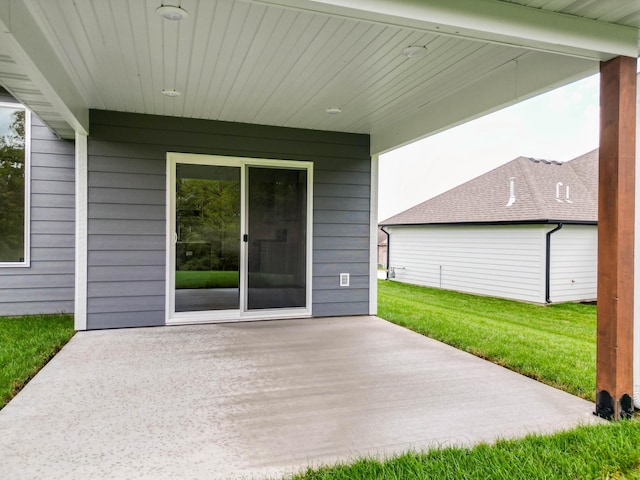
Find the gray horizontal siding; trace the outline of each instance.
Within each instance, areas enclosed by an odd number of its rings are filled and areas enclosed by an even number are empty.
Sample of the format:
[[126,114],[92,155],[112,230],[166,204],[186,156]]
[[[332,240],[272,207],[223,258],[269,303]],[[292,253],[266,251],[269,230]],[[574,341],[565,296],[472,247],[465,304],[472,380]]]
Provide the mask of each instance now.
[[[32,259],[37,256],[38,252],[37,251],[42,248],[56,248],[61,249],[74,248],[75,237],[75,233],[53,235],[47,234],[34,234],[32,231],[31,236],[31,247]],[[61,251],[61,256],[65,253]],[[32,268],[34,268],[33,261],[32,262]]]
[[[368,313],[369,287],[370,179],[370,171],[359,171],[345,162],[341,164],[332,163],[330,171],[325,164],[318,165],[314,177],[314,246],[313,259],[314,269],[313,314],[319,316],[350,315]],[[339,287],[339,273],[350,273],[350,287]]]
[[[125,328],[134,325],[139,327],[160,325],[164,323],[164,309],[160,310],[152,310],[147,305],[148,300],[141,297],[137,302],[145,309],[138,311],[134,309],[123,313],[121,312],[110,312],[104,313],[95,311],[91,299],[88,300],[88,310],[91,309],[89,329]],[[117,302],[117,298],[113,298],[113,302]]]
[[55,204],[59,208],[65,208],[72,209],[75,216],[75,198],[74,194],[53,194],[40,193],[32,196],[32,208],[43,207],[50,207]]
[[103,314],[114,313],[136,313],[139,311],[163,311],[165,306],[162,298],[158,296],[139,296],[123,297],[111,296],[109,297],[99,297],[89,299],[88,306],[94,312]]
[[0,275],[0,289],[24,289],[47,288],[51,288],[53,284],[57,288],[74,288],[74,272],[65,273],[48,274],[30,275],[16,276]]
[[153,265],[165,266],[165,254],[164,249],[160,250],[151,250],[137,251],[133,250],[123,251],[116,251],[112,250],[102,251],[90,251],[88,255],[88,261],[92,266],[115,265],[146,266]]
[[[89,178],[88,329],[164,324],[166,197],[165,188],[166,152],[176,152],[306,161],[314,161],[314,192],[313,315],[318,316],[368,314],[370,164],[368,136],[221,122],[98,111],[92,111],[89,143]],[[338,288],[339,273],[351,273],[351,287]]]
[[[345,287],[339,287],[339,280],[333,276],[320,276],[315,278],[314,288],[321,290],[334,290],[347,291],[350,289]],[[368,275],[350,275],[350,288],[352,289],[365,289],[369,287],[369,279]]]
[[369,306],[368,301],[366,302],[331,303],[314,304],[314,315],[320,317],[336,316],[355,315],[362,315],[362,312],[368,312]]
[[[119,250],[132,251],[157,250],[164,250],[165,246],[165,237],[164,233],[158,234],[159,225],[156,223],[156,234],[134,235],[93,234],[90,234],[88,241],[89,250],[94,251],[115,251]],[[93,224],[98,221],[89,219],[89,231],[94,228]],[[124,220],[121,222],[134,224],[136,220]],[[162,222],[163,229],[164,231],[164,222]]]
[[165,191],[155,190],[137,190],[109,187],[104,188],[92,187],[89,191],[88,198],[90,210],[93,205],[101,203],[116,204],[126,204],[131,206],[138,205],[148,205],[163,206],[166,194]]
[[363,212],[369,212],[370,208],[370,198],[350,198],[349,202],[345,202],[344,198],[336,197],[316,197],[314,200],[314,209],[317,211],[328,210],[336,212],[342,211]]
[[[231,133],[220,133],[213,129],[209,131],[171,131],[171,135],[160,139],[158,135],[159,128],[164,130],[164,119],[159,119],[158,124],[151,128],[140,128],[132,126],[100,124],[100,136],[111,138],[117,138],[120,142],[158,145],[158,139],[172,151],[194,151],[198,153],[209,151],[214,144],[218,155],[237,155],[254,157],[277,158],[283,155],[302,157],[308,160],[320,159],[327,155],[333,155],[347,158],[356,157],[364,150],[368,156],[370,146],[355,144],[350,142],[330,143],[321,139],[302,138],[306,133],[299,130],[293,133],[294,141],[290,138],[255,137],[250,133],[261,130],[260,126],[236,124]],[[339,134],[331,134],[331,136],[338,139]],[[246,133],[240,134],[234,133],[246,130]],[[169,144],[166,139],[172,139]],[[115,117],[122,116],[116,113]]]
[[75,195],[75,186],[74,182],[54,182],[46,180],[32,180],[31,187],[31,191],[32,195],[36,194],[64,195]]
[[[74,180],[74,143],[57,138],[36,116],[32,114],[31,143],[31,204],[30,247],[31,263],[29,268],[0,267],[0,315],[23,315],[45,313],[73,312],[74,302],[75,187]],[[0,101],[12,101],[11,97],[0,94]]]
[[142,281],[138,280],[129,280],[129,273],[134,270],[127,267],[121,267],[119,275],[115,275],[111,278],[125,277],[120,280],[113,280],[105,281],[95,280],[95,273],[92,272],[92,280],[88,286],[88,296],[91,298],[101,298],[153,296],[157,296],[159,290],[164,291],[164,280],[157,281],[147,280]]
[[[28,301],[22,302],[13,301],[2,306],[2,315],[8,316],[35,315],[45,313],[49,314],[54,313],[70,313],[69,302],[68,300],[57,301],[49,299],[45,300],[38,298],[33,298]],[[73,307],[73,301],[71,306]]]
[[163,205],[144,205],[129,204],[127,209],[119,208],[113,203],[93,203],[90,207],[88,213],[88,217],[92,219],[114,220],[127,219],[138,219],[143,218],[149,220],[164,220],[166,212]]
[[333,279],[339,278],[339,273],[350,273],[350,275],[357,275],[368,276],[369,272],[369,263],[363,261],[359,263],[349,262],[351,263],[331,262],[323,263],[314,261],[314,279],[318,277],[329,277]]
[[317,250],[367,250],[369,247],[369,239],[361,237],[342,237],[338,240],[328,236],[317,238],[314,243],[314,248]]

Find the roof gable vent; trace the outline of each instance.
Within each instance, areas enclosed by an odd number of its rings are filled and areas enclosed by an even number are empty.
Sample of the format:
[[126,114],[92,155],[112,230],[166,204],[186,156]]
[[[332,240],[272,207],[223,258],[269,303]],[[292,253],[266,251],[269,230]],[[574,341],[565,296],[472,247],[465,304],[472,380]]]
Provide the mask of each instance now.
[[509,192],[510,192],[508,201],[506,205],[506,207],[510,207],[511,206],[516,202],[515,191],[515,177],[510,177],[510,181]]

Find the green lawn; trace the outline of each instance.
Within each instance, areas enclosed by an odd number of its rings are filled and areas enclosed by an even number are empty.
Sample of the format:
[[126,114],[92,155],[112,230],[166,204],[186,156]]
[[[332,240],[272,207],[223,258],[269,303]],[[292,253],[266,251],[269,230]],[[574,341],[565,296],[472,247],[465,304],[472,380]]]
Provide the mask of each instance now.
[[[595,388],[595,360],[596,310],[594,306],[572,304],[541,306],[407,285],[394,282],[379,281],[378,316],[495,362],[593,401]],[[383,462],[371,459],[360,459],[348,464],[325,467],[294,476],[296,480],[415,479],[597,479],[640,478],[640,419],[596,426],[587,426],[549,436],[533,435],[520,440],[499,441],[492,445],[482,444],[472,449],[456,448],[435,449],[425,452],[410,452]]]
[[180,289],[195,288],[237,288],[239,284],[239,273],[235,271],[176,271],[176,288]]
[[53,357],[74,334],[73,319],[72,315],[38,315],[21,317],[0,317],[0,409],[24,386],[47,361]]
[[378,315],[387,320],[514,370],[548,384],[589,400],[595,400],[596,334],[596,307],[592,305],[566,304],[543,306],[409,285],[391,281],[379,281],[379,298]]
[[[379,316],[499,363],[586,398],[593,399],[595,371],[595,307],[571,304],[544,307],[485,297],[481,297],[381,281],[379,287]],[[482,444],[472,449],[456,448],[433,449],[427,452],[410,452],[384,462],[368,459],[354,459],[354,463],[311,470],[292,478],[300,480],[350,479],[584,479],[640,478],[640,420],[635,420],[581,428],[549,436],[534,435],[520,440],[500,441],[492,445]],[[0,409],[74,334],[72,315],[47,315],[15,318],[0,318]]]
[[595,426],[583,427],[549,436],[533,435],[520,440],[499,441],[492,445],[482,444],[471,449],[457,448],[434,449],[424,453],[410,452],[385,462],[369,459],[362,459],[350,464],[331,466],[305,472],[292,478],[299,480],[416,480],[436,479],[441,480],[475,479],[482,480],[490,479],[519,480],[546,479],[631,479],[640,477],[640,421],[634,420]]

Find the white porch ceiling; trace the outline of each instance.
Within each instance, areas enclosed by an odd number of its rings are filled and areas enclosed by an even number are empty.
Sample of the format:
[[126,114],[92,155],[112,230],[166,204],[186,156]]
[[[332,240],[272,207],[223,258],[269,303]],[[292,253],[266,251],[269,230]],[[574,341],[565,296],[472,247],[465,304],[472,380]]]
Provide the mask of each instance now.
[[[637,56],[640,3],[636,0],[509,0],[356,1],[222,0],[176,0],[190,15],[180,23],[164,20],[154,12],[161,0],[0,0],[0,16],[9,46],[0,49],[0,83],[47,121],[61,136],[70,137],[73,131],[89,129],[81,110],[99,109],[372,134],[373,152],[377,153],[597,71],[598,60],[632,52]],[[413,60],[403,57],[400,50],[410,45],[426,45],[427,55]],[[181,91],[181,97],[167,98],[160,93],[164,89]],[[342,114],[330,116],[324,112],[327,107],[341,107]],[[23,78],[11,78],[12,69],[22,71]],[[518,45],[513,32],[523,32]]]

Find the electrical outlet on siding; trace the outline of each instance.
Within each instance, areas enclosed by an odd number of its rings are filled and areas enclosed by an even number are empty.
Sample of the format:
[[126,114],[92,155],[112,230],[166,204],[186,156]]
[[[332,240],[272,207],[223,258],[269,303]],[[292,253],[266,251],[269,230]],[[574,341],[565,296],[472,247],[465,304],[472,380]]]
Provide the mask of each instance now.
[[340,273],[339,281],[340,285],[340,287],[348,287],[350,284],[350,274],[348,273]]

